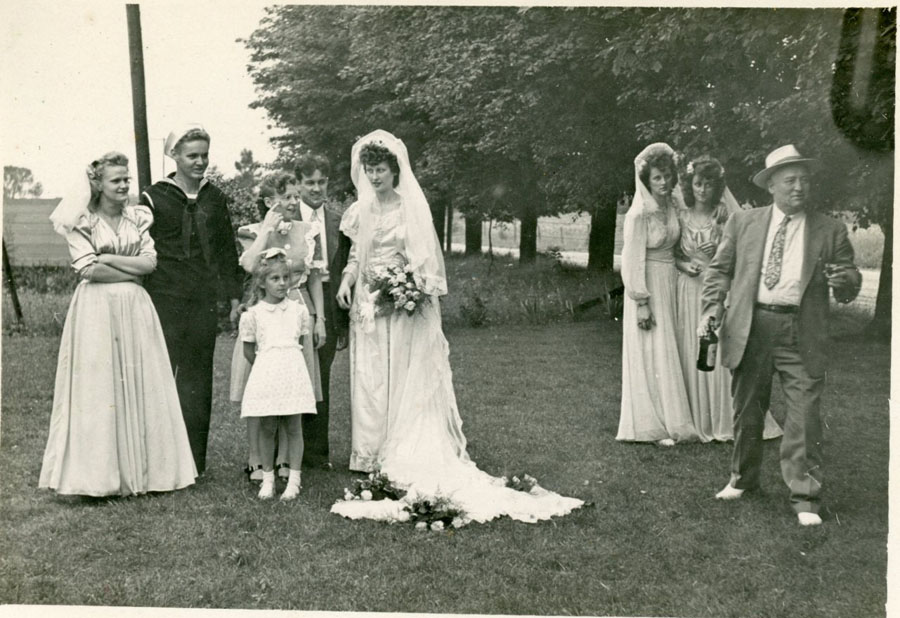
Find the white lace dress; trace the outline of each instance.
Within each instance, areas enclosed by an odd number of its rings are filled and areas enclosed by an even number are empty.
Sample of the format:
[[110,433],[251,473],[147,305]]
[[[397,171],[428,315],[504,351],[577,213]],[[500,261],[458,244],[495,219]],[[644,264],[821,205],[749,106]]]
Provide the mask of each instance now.
[[276,305],[262,301],[252,306],[241,317],[239,329],[241,341],[256,343],[256,356],[243,395],[241,417],[280,416],[316,413],[316,399],[299,341],[301,337],[309,332],[309,313],[305,306],[291,299],[285,299]]
[[[452,382],[448,344],[442,332],[439,299],[433,296],[420,313],[409,316],[402,312],[375,318],[373,325],[361,320],[360,305],[368,297],[363,277],[358,276],[351,311],[350,341],[353,447],[350,467],[360,470],[379,470],[408,492],[404,500],[338,501],[331,512],[353,519],[366,518],[387,521],[405,520],[404,507],[419,497],[445,496],[465,512],[465,521],[485,522],[504,515],[520,521],[534,522],[569,513],[583,504],[581,500],[567,497],[536,487],[530,494],[505,487],[505,481],[481,471],[468,456]],[[374,214],[372,247],[353,247],[347,269],[355,273],[358,251],[370,251],[366,263],[371,267],[392,259],[404,250],[405,228],[400,208]],[[354,242],[358,234],[358,203],[346,211],[341,228]]]

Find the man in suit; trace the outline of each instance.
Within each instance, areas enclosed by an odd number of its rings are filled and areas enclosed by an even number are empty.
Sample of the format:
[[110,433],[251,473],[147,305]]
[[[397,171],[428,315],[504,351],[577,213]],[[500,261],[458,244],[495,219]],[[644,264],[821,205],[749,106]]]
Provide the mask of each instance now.
[[324,305],[324,316],[313,316],[315,325],[314,336],[316,342],[323,396],[323,400],[317,403],[317,415],[304,415],[303,422],[304,446],[304,466],[331,469],[329,458],[329,435],[330,370],[337,350],[346,348],[348,328],[348,314],[338,306],[336,299],[337,285],[331,281],[339,282],[350,248],[350,241],[340,230],[341,214],[326,205],[328,178],[330,167],[328,160],[321,155],[307,154],[298,159],[295,171],[299,184],[301,220],[313,223],[318,222],[324,229],[324,233],[317,236],[314,262],[321,269]]
[[[828,341],[829,288],[839,302],[851,302],[859,292],[861,280],[844,224],[809,207],[810,173],[817,162],[802,156],[792,144],[777,149],[767,156],[765,169],[754,175],[753,182],[771,193],[774,205],[735,213],[726,224],[721,243],[704,276],[700,335],[721,324],[719,349],[722,365],[733,370],[734,442],[730,483],[715,496],[725,500],[740,498],[746,490],[758,489],[763,446],[762,437],[765,412],[769,409],[773,373],[779,373],[787,409],[780,454],[782,477],[790,490],[791,502],[801,525],[821,525],[819,512],[822,477],[821,443],[823,438],[820,414]],[[728,308],[723,306],[728,293]]]

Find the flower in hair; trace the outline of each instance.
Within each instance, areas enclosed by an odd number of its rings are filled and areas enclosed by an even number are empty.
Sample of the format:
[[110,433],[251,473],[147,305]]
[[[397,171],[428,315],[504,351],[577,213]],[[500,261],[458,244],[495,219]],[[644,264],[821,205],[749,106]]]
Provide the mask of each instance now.
[[98,173],[97,168],[100,162],[96,160],[89,164],[86,168],[86,174],[89,179],[95,181],[100,180],[100,176]]
[[689,176],[694,174],[694,166],[693,161],[689,162],[686,168],[686,172]]

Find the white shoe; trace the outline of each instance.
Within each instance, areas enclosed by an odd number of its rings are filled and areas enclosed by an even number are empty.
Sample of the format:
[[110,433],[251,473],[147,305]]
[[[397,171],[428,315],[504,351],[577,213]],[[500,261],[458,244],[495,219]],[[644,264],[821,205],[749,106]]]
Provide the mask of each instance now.
[[801,526],[815,526],[820,525],[823,523],[821,518],[818,514],[810,512],[798,512],[797,514],[798,520]]
[[263,474],[262,484],[258,493],[258,499],[265,500],[272,499],[274,495],[275,475],[274,471],[264,471]]
[[665,438],[658,441],[657,440],[657,445],[664,447],[671,447],[675,446],[675,442],[673,439],[669,438]]
[[301,474],[299,470],[290,470],[287,486],[280,499],[283,501],[288,501],[296,499],[298,497],[301,487]]
[[728,485],[715,495],[716,499],[727,500],[731,500],[741,498],[745,490],[733,487],[730,483]]

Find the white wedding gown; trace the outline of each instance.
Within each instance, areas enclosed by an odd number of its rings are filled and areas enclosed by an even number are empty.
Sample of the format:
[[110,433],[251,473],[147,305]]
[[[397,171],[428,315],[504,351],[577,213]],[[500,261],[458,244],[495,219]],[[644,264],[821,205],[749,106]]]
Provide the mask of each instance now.
[[[465,513],[464,521],[485,522],[504,515],[520,521],[533,522],[568,513],[584,504],[580,499],[564,497],[538,487],[527,493],[507,488],[503,479],[492,476],[478,469],[468,455],[452,383],[448,344],[442,332],[439,299],[433,296],[416,315],[407,316],[402,312],[375,318],[375,325],[360,319],[360,300],[367,297],[363,283],[359,281],[354,295],[350,339],[353,445],[351,468],[361,470],[378,469],[408,493],[403,500],[340,501],[333,505],[331,512],[353,519],[367,518],[384,521],[405,520],[403,508],[417,498],[441,496],[448,498]],[[377,213],[368,262],[371,266],[404,252],[404,226],[394,213]],[[355,204],[345,215],[342,229],[355,239]],[[350,258],[351,270],[356,262],[356,249],[354,245]]]

